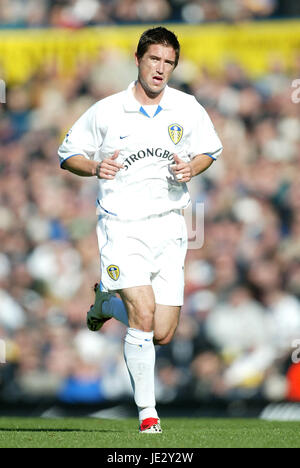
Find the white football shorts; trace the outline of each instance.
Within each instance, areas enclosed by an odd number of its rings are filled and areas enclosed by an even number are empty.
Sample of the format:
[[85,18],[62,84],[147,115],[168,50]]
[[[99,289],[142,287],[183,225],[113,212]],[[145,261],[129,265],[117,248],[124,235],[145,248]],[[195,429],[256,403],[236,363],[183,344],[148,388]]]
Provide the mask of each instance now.
[[98,218],[97,229],[98,244],[100,253],[101,279],[103,291],[112,291],[137,286],[152,285],[155,296],[156,304],[179,306],[183,305],[184,297],[184,264],[187,247],[187,231],[184,217],[178,209],[159,215],[154,215],[141,220],[129,221],[118,220],[118,218],[103,212]]

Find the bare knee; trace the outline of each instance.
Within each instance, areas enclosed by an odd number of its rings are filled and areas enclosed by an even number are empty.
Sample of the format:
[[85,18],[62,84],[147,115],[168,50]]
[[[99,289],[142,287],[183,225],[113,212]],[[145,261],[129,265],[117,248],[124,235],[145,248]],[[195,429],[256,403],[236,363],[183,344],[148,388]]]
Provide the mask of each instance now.
[[160,345],[165,345],[169,344],[172,340],[178,325],[179,321],[180,310],[180,306],[169,306],[158,304],[156,304],[155,318],[154,335],[154,343]]
[[154,344],[159,345],[165,345],[169,344],[172,340],[174,335],[174,331],[173,330],[166,333],[163,333],[155,332],[154,337]]
[[145,310],[134,309],[133,308],[129,314],[129,326],[143,331],[148,332],[153,331],[154,325],[154,314],[155,313],[150,310],[144,311]]
[[146,332],[151,332],[154,328],[154,320],[155,306],[154,295],[151,287],[137,287],[135,288],[131,288],[119,291],[120,295],[124,302],[127,310],[129,322],[129,326]]
[[129,326],[146,332],[152,331],[154,328],[154,308],[150,305],[141,307],[139,304],[137,304],[126,302],[127,309],[129,321]]

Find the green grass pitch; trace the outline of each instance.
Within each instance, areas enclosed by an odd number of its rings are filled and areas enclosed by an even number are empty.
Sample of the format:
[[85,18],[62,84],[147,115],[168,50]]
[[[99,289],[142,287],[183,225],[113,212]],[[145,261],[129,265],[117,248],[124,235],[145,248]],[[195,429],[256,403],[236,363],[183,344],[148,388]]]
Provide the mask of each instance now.
[[163,434],[138,434],[137,429],[137,419],[114,420],[87,418],[60,418],[56,419],[40,418],[32,418],[0,417],[0,448],[140,448],[155,448],[159,449],[176,448],[300,448],[300,422],[272,422],[255,419],[194,419],[174,418],[162,419]]

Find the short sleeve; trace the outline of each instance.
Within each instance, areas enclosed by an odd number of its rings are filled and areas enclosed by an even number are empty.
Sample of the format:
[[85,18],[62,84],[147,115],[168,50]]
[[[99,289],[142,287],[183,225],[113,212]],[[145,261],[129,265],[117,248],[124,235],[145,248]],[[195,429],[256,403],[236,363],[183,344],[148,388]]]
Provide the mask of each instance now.
[[97,104],[94,104],[79,118],[68,132],[58,150],[58,154],[60,162],[60,165],[69,158],[76,155],[82,155],[88,159],[93,159],[96,151],[98,150],[102,143],[101,134],[97,127]]
[[216,160],[221,153],[223,148],[220,140],[218,136],[211,120],[208,114],[204,108],[194,99],[193,119],[193,123],[192,130],[190,137],[189,154],[192,159],[199,154],[205,154],[209,155],[212,159]]

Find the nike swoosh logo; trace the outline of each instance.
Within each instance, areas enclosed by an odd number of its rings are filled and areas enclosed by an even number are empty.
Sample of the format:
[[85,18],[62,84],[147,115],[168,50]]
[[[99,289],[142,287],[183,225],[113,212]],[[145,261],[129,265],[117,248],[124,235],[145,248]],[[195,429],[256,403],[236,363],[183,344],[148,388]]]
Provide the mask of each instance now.
[[120,139],[124,139],[128,137],[130,135],[125,135],[127,136],[120,136]]

